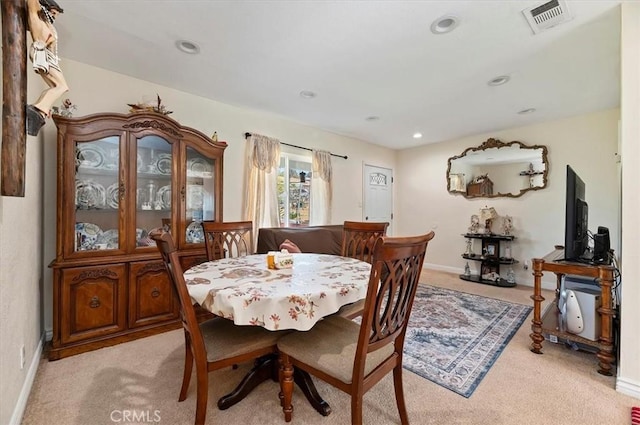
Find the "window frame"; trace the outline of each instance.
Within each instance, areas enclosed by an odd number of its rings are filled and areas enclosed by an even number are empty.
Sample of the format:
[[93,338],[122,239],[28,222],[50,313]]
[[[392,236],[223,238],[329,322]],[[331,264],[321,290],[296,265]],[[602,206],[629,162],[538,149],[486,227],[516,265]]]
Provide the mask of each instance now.
[[[301,227],[308,226],[310,222],[302,223],[295,223],[290,217],[291,206],[290,189],[290,162],[295,161],[309,164],[309,170],[312,170],[313,164],[313,159],[311,155],[304,155],[287,152],[281,152],[278,170],[278,176],[280,176],[280,170],[283,159],[284,159],[284,188],[286,188],[286,199],[284,203],[284,214],[283,219],[281,222],[280,209],[280,195],[278,192],[278,220],[281,227]],[[309,191],[309,212],[311,209],[311,177],[310,174],[306,181],[308,183]]]

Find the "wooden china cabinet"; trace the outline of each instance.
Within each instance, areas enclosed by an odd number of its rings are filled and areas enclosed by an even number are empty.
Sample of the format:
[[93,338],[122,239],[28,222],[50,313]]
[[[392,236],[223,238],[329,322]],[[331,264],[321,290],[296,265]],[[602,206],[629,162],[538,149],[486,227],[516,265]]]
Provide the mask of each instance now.
[[201,220],[222,220],[223,156],[227,143],[213,141],[201,132],[184,126],[165,115],[151,112],[129,114],[103,113],[76,118],[53,117],[58,129],[57,142],[57,206],[56,257],[49,266],[53,269],[53,340],[49,356],[51,360],[150,335],[179,327],[178,304],[158,252],[148,233],[157,228],[169,228],[180,250],[183,266],[189,267],[206,259]]

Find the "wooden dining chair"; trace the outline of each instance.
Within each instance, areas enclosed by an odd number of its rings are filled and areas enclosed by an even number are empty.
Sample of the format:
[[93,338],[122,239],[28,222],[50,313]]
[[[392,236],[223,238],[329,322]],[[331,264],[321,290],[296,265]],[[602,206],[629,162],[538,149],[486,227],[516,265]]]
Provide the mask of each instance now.
[[381,237],[386,236],[386,232],[389,225],[389,222],[363,222],[345,221],[343,225],[343,235],[341,255],[345,257],[355,258],[372,264],[373,247],[376,241]]
[[253,224],[251,221],[229,222],[203,221],[202,224],[205,237],[205,245],[207,256],[209,261],[226,257],[231,258],[254,254],[253,233]]
[[186,399],[194,362],[196,369],[196,410],[195,425],[204,424],[206,415],[209,382],[208,377],[209,372],[258,358],[265,355],[276,353],[276,344],[283,332],[273,332],[257,326],[237,326],[233,321],[218,317],[199,323],[186,285],[179,259],[171,234],[167,232],[153,232],[150,236],[156,243],[180,302],[180,310],[185,338],[185,359],[183,379],[178,401],[182,401]]
[[334,315],[318,322],[310,331],[291,333],[281,338],[278,343],[280,367],[281,402],[286,422],[291,421],[293,411],[292,400],[294,367],[310,373],[351,396],[351,411],[352,425],[361,424],[363,395],[392,370],[396,402],[402,424],[409,424],[405,403],[402,380],[403,347],[407,325],[415,296],[428,242],[434,237],[434,232],[425,235],[410,237],[383,237],[376,242],[373,253],[372,266],[361,325],[346,318]]
[[[385,236],[389,223],[387,222],[363,222],[345,221],[343,227],[343,235],[341,255],[347,257],[358,259],[370,263],[372,262],[373,246],[378,239]],[[362,300],[341,307],[337,314],[344,317],[352,319],[362,315],[364,307],[364,300]]]

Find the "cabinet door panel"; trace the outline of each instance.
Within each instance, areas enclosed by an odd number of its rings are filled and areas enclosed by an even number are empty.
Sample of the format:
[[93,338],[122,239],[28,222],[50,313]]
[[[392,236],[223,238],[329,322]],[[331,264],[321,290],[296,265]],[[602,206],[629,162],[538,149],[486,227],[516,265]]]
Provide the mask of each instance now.
[[63,283],[61,306],[61,313],[63,317],[61,339],[63,344],[113,333],[124,330],[126,326],[126,318],[125,265],[121,264],[114,265],[65,269],[62,273]]
[[66,189],[75,194],[74,197],[67,198],[67,202],[74,201],[73,206],[66,210],[74,226],[68,226],[74,233],[67,236],[73,242],[67,246],[73,250],[68,253],[83,256],[90,256],[104,255],[107,249],[111,255],[121,248],[120,231],[122,219],[124,186],[122,179],[121,157],[120,152],[122,141],[120,136],[103,132],[100,134],[74,138],[75,162],[73,182],[74,186]]
[[135,218],[135,236],[135,250],[147,249],[155,251],[155,245],[148,236],[151,231],[162,228],[164,220],[170,219],[174,195],[172,188],[173,169],[176,165],[173,154],[173,145],[170,140],[155,134],[147,134],[140,137],[135,137],[135,150],[131,155],[136,157],[137,161],[134,174],[136,183],[135,197]]
[[178,317],[178,304],[172,288],[170,280],[162,261],[155,261],[151,262],[141,262],[131,263],[129,277],[129,327],[136,327],[143,326],[158,322],[174,320]]

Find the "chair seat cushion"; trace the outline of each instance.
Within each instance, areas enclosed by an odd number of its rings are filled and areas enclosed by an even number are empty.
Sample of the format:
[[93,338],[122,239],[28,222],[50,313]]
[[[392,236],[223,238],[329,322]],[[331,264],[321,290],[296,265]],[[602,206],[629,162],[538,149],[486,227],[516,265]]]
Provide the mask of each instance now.
[[[352,377],[360,325],[350,320],[335,315],[326,318],[319,322],[311,330],[292,332],[278,340],[278,349],[303,363],[307,364],[328,374],[348,384],[352,383]],[[365,376],[393,353],[393,345],[390,344],[380,349],[368,354],[365,366]]]
[[271,346],[275,346],[279,338],[286,334],[289,331],[270,331],[258,326],[242,326],[236,325],[230,320],[222,318],[215,318],[199,324],[202,333],[207,353],[207,360],[210,362],[232,357]]

